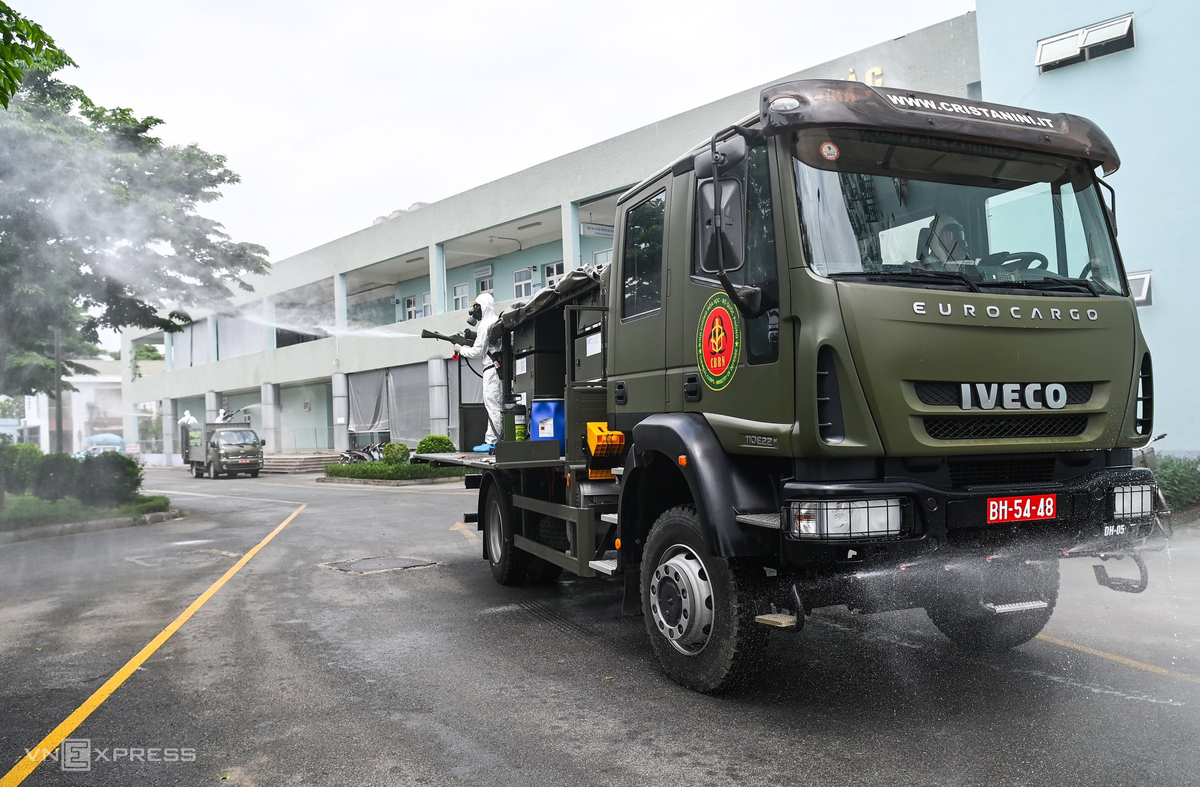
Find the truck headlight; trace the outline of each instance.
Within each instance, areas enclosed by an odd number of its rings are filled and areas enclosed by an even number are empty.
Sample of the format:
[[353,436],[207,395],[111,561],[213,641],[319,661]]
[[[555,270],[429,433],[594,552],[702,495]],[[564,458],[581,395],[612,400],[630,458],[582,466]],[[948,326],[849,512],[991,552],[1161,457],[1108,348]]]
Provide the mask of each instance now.
[[1153,512],[1154,488],[1152,484],[1119,486],[1113,488],[1113,518],[1117,521],[1125,521],[1149,517]]
[[867,539],[900,536],[902,529],[902,513],[901,500],[897,498],[883,499],[820,501],[799,501],[790,503],[783,511],[787,533],[792,539],[813,540]]

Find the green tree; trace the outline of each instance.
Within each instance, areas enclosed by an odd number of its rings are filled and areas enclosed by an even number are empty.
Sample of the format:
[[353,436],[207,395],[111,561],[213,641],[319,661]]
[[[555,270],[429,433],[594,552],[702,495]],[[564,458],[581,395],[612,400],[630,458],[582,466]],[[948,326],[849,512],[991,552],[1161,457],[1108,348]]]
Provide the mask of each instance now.
[[7,108],[11,99],[20,87],[26,71],[37,66],[51,70],[74,64],[70,57],[56,46],[52,38],[36,23],[22,16],[4,3],[0,1],[0,105]]
[[[29,70],[7,110],[0,111],[0,394],[15,395],[53,390],[53,329],[61,329],[65,358],[94,356],[98,329],[130,326],[175,331],[190,322],[189,308],[217,308],[228,300],[233,287],[252,290],[242,277],[267,271],[266,250],[260,246],[232,241],[220,224],[200,215],[197,207],[220,197],[220,187],[238,182],[238,176],[225,166],[225,158],[193,146],[168,146],[150,133],[163,122],[153,116],[139,117],[128,109],[99,107],[80,90],[41,70]],[[84,365],[67,363],[69,373],[88,373]]]
[[16,397],[6,397],[0,396],[0,418],[9,419],[20,419],[24,417],[24,402],[22,398]]

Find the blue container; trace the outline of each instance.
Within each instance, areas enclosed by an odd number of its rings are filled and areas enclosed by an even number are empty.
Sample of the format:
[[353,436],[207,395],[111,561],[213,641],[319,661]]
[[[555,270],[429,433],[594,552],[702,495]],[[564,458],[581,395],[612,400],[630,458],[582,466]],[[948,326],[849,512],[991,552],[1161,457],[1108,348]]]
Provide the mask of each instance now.
[[551,399],[547,400],[533,400],[530,416],[529,431],[531,440],[558,440],[560,456],[565,456],[565,410],[564,401],[560,399]]

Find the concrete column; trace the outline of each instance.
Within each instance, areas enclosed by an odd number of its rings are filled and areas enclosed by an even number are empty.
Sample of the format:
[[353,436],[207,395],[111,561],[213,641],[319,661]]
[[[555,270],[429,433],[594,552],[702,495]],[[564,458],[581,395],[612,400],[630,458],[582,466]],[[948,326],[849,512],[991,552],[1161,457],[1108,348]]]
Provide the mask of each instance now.
[[439,358],[434,358],[427,361],[430,411],[430,434],[449,435],[449,391],[446,366],[446,360]]
[[267,442],[264,448],[265,453],[280,453],[282,449],[281,419],[282,411],[278,384],[263,383],[260,390],[262,426],[263,432],[262,438]]
[[209,355],[209,363],[214,363],[219,360],[218,319],[216,314],[211,314],[207,320]]
[[220,408],[220,396],[218,392],[212,391],[205,392],[205,423],[212,423],[217,421],[218,415]]
[[263,302],[263,319],[265,335],[265,347],[267,351],[277,349],[276,318],[275,300],[274,296],[267,296]]
[[165,371],[170,372],[174,370],[174,334],[170,332],[164,332],[164,339]]
[[334,299],[335,327],[339,329],[345,329],[347,326],[347,315],[348,311],[347,296],[347,278],[346,274],[336,274],[334,277]]
[[350,445],[349,430],[349,414],[348,379],[346,374],[338,373],[332,375],[332,393],[334,450],[341,452],[349,449]]
[[580,248],[579,205],[575,202],[566,202],[561,205],[562,235],[562,249],[564,265],[564,273],[580,266]]
[[433,310],[433,314],[442,314],[447,312],[445,252],[443,244],[431,244],[428,248],[430,279],[430,288]]
[[165,459],[164,464],[169,466],[174,464],[173,455],[183,447],[176,448],[178,439],[179,429],[176,415],[175,400],[169,398],[161,400],[162,442],[162,449]]

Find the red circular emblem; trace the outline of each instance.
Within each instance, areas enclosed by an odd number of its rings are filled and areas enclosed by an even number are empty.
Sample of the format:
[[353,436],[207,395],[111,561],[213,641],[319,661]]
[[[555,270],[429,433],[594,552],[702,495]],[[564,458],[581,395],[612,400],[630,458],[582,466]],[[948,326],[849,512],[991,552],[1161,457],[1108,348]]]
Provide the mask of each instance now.
[[723,306],[717,306],[707,317],[703,330],[702,354],[705,367],[712,376],[719,378],[724,377],[729,370],[733,359],[735,342],[733,321],[728,311]]

